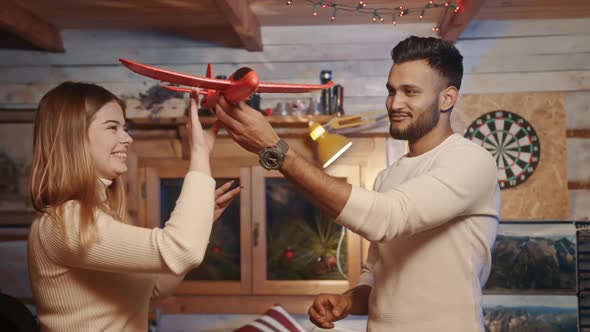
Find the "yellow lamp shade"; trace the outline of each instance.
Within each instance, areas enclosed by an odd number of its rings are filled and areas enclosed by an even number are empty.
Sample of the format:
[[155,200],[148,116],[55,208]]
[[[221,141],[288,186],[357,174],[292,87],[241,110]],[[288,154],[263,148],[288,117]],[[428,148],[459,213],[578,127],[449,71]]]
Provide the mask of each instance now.
[[329,133],[318,123],[314,122],[309,122],[309,136],[318,144],[317,148],[318,158],[323,168],[327,167],[348,149],[352,145],[352,141],[341,135]]

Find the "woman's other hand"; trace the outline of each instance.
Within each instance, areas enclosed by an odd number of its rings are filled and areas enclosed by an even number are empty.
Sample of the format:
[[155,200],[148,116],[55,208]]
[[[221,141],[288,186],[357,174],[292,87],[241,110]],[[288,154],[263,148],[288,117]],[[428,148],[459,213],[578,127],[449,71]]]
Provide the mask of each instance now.
[[242,187],[240,186],[230,190],[231,187],[234,182],[233,180],[227,182],[220,187],[215,191],[215,206],[213,218],[214,223],[220,217],[223,212],[240,193]]

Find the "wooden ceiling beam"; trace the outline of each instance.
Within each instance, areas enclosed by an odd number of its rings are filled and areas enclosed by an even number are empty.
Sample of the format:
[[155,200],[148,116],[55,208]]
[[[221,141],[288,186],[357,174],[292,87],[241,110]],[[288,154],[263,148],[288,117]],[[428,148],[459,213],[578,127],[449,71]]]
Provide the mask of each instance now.
[[161,31],[163,31],[176,34],[203,42],[213,43],[212,44],[235,48],[240,48],[244,47],[243,43],[237,36],[234,30],[228,23],[222,26],[205,27],[193,28],[189,29],[185,28],[175,29],[166,29]]
[[64,52],[63,43],[61,38],[60,31],[56,27],[33,13],[9,0],[2,0],[0,3],[0,29],[8,31],[21,38],[27,43],[44,50],[55,52]]
[[221,13],[231,25],[244,48],[250,51],[262,51],[263,49],[260,24],[254,12],[251,10],[249,1],[239,0],[218,0],[216,3]]
[[465,0],[457,2],[460,10],[456,13],[449,7],[444,11],[438,21],[438,25],[439,29],[438,34],[442,40],[443,39],[455,42],[471,21],[478,13],[486,0]]

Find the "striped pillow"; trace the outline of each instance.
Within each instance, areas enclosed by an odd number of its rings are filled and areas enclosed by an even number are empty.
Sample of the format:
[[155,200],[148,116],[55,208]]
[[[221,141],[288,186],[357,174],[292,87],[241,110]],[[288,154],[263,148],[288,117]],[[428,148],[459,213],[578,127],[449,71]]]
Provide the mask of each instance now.
[[280,305],[275,305],[256,320],[235,330],[234,332],[306,332],[301,325],[296,322]]

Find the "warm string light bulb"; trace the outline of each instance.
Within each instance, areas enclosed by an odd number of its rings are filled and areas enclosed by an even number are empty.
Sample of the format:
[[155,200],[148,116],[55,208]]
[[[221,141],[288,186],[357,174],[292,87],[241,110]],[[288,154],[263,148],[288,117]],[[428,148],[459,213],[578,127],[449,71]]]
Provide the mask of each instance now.
[[[339,4],[332,1],[324,0],[306,0],[306,2],[311,3],[313,7],[313,16],[319,16],[317,10],[318,5],[324,8],[333,8],[333,11],[329,21],[334,21],[336,16],[336,11],[341,10],[351,12],[357,12],[361,14],[372,14],[372,22],[383,22],[386,20],[379,14],[392,15],[392,22],[395,27],[397,24],[396,17],[404,17],[411,13],[419,13],[417,16],[420,21],[424,19],[426,10],[431,9],[440,8],[442,7],[446,9],[450,8],[454,14],[458,13],[462,8],[451,1],[441,2],[434,2],[437,0],[429,0],[424,6],[416,8],[407,8],[403,5],[392,8],[373,8],[367,7],[367,3],[363,0],[359,0],[356,5]],[[436,32],[440,31],[440,26],[436,26],[431,29]],[[293,1],[287,0],[285,4],[290,5]]]

